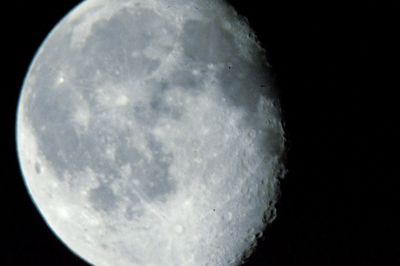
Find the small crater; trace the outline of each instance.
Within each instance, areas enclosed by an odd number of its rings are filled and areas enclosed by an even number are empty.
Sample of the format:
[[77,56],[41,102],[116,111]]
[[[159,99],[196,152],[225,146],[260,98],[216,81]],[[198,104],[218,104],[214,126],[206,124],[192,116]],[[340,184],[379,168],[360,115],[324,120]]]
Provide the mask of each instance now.
[[256,235],[257,240],[258,239],[261,239],[263,236],[263,232],[258,232]]
[[248,231],[249,236],[250,235],[254,235],[255,233],[255,229],[254,228],[250,228]]
[[117,97],[116,101],[116,105],[119,106],[125,106],[129,101],[128,97],[124,95],[121,95]]
[[40,175],[42,173],[42,169],[40,164],[41,163],[37,162],[35,164],[35,172]]
[[178,224],[174,226],[174,231],[179,234],[183,232],[184,230],[183,226],[179,224]]
[[254,138],[256,135],[256,134],[255,130],[250,130],[248,134],[250,138]]

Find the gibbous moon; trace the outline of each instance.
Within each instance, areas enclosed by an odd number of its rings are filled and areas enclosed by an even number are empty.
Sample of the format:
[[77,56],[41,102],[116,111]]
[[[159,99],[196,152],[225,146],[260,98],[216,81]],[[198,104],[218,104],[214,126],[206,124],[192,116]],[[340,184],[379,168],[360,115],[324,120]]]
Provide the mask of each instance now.
[[284,150],[284,137],[278,100],[268,74],[270,70],[263,49],[246,23],[231,6],[220,0],[86,0],[66,16],[48,36],[36,55],[25,80],[19,103],[17,121],[17,148],[25,183],[32,198],[48,225],[67,247],[87,262],[94,265],[197,266],[240,265],[251,252],[268,224],[274,219],[279,179],[283,172],[281,157]]

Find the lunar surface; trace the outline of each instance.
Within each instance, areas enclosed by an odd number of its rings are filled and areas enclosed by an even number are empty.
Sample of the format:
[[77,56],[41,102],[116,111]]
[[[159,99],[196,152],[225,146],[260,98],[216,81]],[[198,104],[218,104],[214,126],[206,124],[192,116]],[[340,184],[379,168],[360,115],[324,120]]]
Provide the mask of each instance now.
[[25,80],[19,103],[17,121],[17,145],[21,168],[28,191],[47,224],[68,248],[87,262],[94,265],[197,266],[240,265],[251,252],[268,224],[274,219],[279,180],[283,171],[281,156],[284,149],[284,137],[278,100],[268,74],[270,70],[263,49],[244,20],[226,2],[215,0],[117,0],[113,1],[89,0],[82,3],[64,18],[48,36],[36,55]]

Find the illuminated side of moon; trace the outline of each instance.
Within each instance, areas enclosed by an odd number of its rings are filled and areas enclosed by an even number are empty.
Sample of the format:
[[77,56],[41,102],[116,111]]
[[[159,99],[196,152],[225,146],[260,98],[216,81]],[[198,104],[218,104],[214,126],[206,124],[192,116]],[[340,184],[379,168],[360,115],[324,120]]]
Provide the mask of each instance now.
[[29,70],[19,102],[17,125],[17,146],[24,178],[33,200],[48,224],[59,238],[74,252],[88,262],[97,265],[239,265],[256,243],[256,239],[275,216],[274,206],[278,190],[277,184],[283,169],[280,159],[284,148],[284,135],[276,96],[268,78],[269,69],[262,49],[247,25],[230,6],[221,1],[201,0],[189,1],[183,0],[111,1],[89,0],[82,3],[60,22],[42,45]]

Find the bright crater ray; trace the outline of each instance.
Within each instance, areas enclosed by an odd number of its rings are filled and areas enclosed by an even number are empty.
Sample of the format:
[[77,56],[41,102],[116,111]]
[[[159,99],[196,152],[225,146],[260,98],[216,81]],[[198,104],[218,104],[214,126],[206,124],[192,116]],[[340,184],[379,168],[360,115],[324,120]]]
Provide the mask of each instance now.
[[263,51],[245,22],[225,2],[206,0],[125,0],[106,1],[89,0],[82,3],[60,22],[41,47],[32,64],[25,81],[19,104],[17,126],[17,142],[21,166],[28,190],[48,225],[70,249],[92,265],[186,265],[240,265],[243,255],[252,248],[268,222],[274,218],[278,179],[282,172],[281,156],[284,148],[284,138],[276,96],[268,78],[268,68]]

